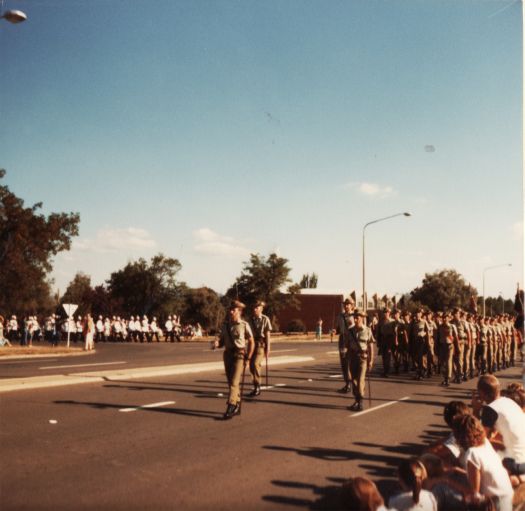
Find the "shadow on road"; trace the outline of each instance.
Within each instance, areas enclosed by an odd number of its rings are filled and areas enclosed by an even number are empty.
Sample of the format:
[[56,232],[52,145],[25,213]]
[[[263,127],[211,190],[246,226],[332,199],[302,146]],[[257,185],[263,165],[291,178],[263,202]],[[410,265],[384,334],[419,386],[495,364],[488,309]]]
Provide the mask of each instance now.
[[97,409],[114,409],[137,408],[137,411],[144,412],[152,412],[172,414],[196,417],[203,418],[207,418],[215,420],[222,418],[222,413],[218,412],[194,410],[172,407],[152,407],[144,408],[139,405],[133,404],[121,404],[92,402],[87,402],[68,400],[56,400],[54,404],[62,404],[82,406],[88,406]]

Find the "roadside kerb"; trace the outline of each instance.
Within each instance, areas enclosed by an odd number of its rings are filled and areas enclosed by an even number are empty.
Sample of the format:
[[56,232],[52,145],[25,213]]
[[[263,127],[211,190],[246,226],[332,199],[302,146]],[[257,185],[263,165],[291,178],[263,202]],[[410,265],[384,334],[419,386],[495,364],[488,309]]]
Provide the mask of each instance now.
[[[152,377],[181,375],[224,370],[223,362],[211,362],[209,363],[184,364],[165,366],[147,367],[106,371],[87,372],[22,378],[16,378],[0,380],[0,393],[13,391],[91,383],[106,381],[113,381],[125,379],[148,378]],[[303,363],[313,361],[315,357],[309,356],[280,356],[271,358],[272,367],[277,365]]]

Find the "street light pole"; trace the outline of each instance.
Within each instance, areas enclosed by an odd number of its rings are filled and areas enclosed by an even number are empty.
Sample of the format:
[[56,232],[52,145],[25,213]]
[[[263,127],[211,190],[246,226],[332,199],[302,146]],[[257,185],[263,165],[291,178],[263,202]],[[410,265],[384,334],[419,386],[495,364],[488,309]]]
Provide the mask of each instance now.
[[488,267],[484,268],[483,273],[483,316],[484,318],[486,314],[485,299],[485,275],[487,271],[493,269],[503,267],[511,267],[512,265],[511,263],[507,263],[505,264],[501,264]]
[[366,228],[370,225],[393,218],[400,216],[404,216],[408,217],[412,215],[407,212],[402,212],[404,213],[399,213],[378,219],[369,222],[364,225],[362,233],[362,276],[363,310],[366,315],[367,307],[366,289],[365,258],[365,234]]

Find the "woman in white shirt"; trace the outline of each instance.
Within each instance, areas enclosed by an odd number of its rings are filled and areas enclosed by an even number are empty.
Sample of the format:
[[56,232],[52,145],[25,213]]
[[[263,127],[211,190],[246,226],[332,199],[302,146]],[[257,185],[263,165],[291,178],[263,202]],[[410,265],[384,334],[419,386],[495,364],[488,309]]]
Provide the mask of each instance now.
[[502,463],[500,458],[486,437],[485,431],[480,421],[471,414],[456,418],[453,425],[454,434],[459,444],[465,451],[465,467],[469,483],[474,496],[481,495],[492,499],[498,511],[512,511],[513,491],[509,476]]

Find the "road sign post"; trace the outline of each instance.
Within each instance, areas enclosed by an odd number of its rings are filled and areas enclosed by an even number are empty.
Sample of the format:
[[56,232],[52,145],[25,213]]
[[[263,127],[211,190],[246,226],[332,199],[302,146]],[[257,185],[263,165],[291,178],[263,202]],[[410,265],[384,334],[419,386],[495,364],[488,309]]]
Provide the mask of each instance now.
[[70,330],[71,326],[70,321],[73,317],[73,315],[79,306],[76,304],[63,304],[63,308],[65,311],[68,317],[67,322],[68,320],[67,327],[67,348],[71,347],[70,346]]

